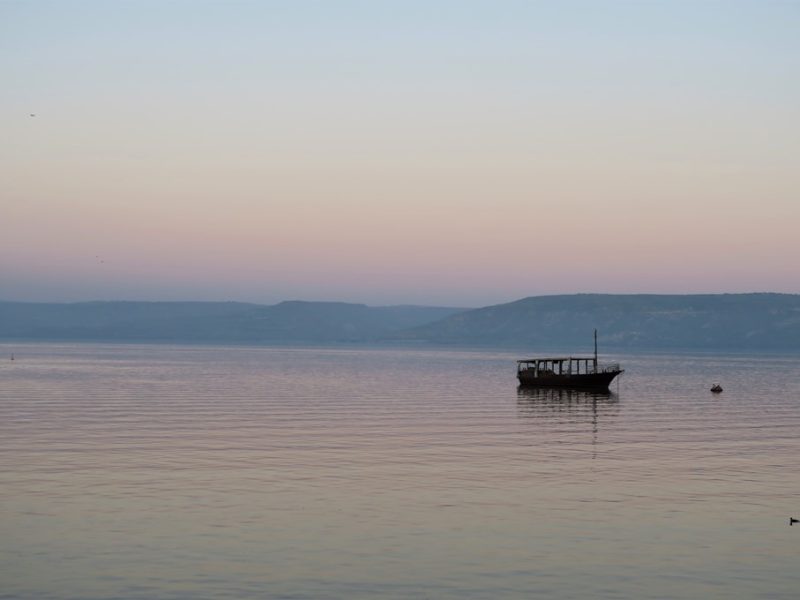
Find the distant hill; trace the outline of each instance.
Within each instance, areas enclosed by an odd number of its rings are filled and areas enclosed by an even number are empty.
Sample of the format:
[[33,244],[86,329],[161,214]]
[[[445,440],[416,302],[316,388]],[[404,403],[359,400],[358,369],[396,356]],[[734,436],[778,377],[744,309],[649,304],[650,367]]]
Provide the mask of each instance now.
[[216,342],[363,342],[391,337],[398,332],[447,317],[465,309],[438,307],[404,306],[371,307],[361,304],[290,301],[270,306],[231,302],[119,302],[41,303],[0,302],[0,339],[37,340]]
[[681,295],[614,295],[588,294],[530,297],[509,303],[471,310],[445,307],[398,306],[376,307],[350,303],[289,301],[270,306],[231,302],[93,302],[62,304],[0,302],[0,340],[53,340],[260,343],[320,343],[392,341],[473,346],[510,347],[576,353],[591,350],[593,329],[598,328],[601,348],[759,350],[800,351],[800,295],[765,294]]
[[402,339],[447,344],[507,346],[562,349],[590,349],[592,345],[592,330],[597,327],[602,347],[643,348],[656,349],[663,348],[751,350],[755,349],[800,350],[800,295],[759,293],[754,294],[686,295],[614,295],[588,294],[530,297],[506,304],[496,305],[455,314],[437,322],[417,327],[397,335]]

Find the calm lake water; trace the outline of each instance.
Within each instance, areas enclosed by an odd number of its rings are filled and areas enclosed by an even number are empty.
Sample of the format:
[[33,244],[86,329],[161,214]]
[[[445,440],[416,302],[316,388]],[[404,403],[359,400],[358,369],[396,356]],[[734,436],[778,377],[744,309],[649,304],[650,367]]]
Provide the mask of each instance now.
[[[613,356],[628,370],[610,396],[571,392],[519,392],[515,380],[515,353],[354,348],[312,349],[120,345],[4,345],[0,349],[0,598],[119,599],[284,598],[290,599],[473,598],[787,598],[800,598],[800,526],[789,527],[789,516],[800,517],[800,361],[799,357],[684,355]],[[718,380],[726,390],[716,397],[707,390]]]

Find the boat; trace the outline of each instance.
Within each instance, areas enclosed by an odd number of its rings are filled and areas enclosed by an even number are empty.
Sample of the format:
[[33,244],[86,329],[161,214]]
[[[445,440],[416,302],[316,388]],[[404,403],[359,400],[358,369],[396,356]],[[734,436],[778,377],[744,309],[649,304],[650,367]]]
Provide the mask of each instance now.
[[610,384],[616,377],[624,372],[618,363],[602,364],[598,362],[597,353],[597,333],[595,329],[594,336],[594,355],[589,357],[582,356],[548,357],[523,359],[517,361],[517,377],[521,387],[549,387],[598,390],[608,390]]
[[724,390],[723,389],[719,384],[715,384],[714,386],[710,388],[710,391],[714,393],[720,393]]

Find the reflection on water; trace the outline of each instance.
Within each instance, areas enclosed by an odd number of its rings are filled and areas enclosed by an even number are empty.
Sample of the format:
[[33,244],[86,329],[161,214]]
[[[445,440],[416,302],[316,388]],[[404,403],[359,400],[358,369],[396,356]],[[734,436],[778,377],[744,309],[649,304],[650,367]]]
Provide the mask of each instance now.
[[612,418],[618,413],[620,400],[618,394],[611,392],[577,390],[571,389],[535,388],[518,386],[517,391],[517,404],[520,416],[531,418],[549,417],[554,414],[561,415],[568,415],[575,418],[589,417],[595,422],[600,414],[605,418]]
[[617,393],[609,391],[587,390],[560,388],[517,386],[518,400],[523,403],[548,405],[557,409],[585,403],[617,404],[619,400]]
[[585,423],[591,428],[592,459],[596,459],[601,423],[606,424],[617,416],[619,409],[619,398],[617,394],[607,391],[518,386],[517,391],[517,403],[519,416],[528,419],[538,419],[554,425],[560,422]]

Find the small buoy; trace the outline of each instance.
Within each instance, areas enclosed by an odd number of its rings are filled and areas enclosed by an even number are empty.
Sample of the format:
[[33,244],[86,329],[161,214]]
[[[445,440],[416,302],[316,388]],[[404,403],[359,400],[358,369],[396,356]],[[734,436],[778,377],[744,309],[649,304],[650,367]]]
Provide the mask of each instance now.
[[710,391],[714,393],[720,393],[724,390],[723,389],[719,384],[715,384],[714,386],[710,388]]

